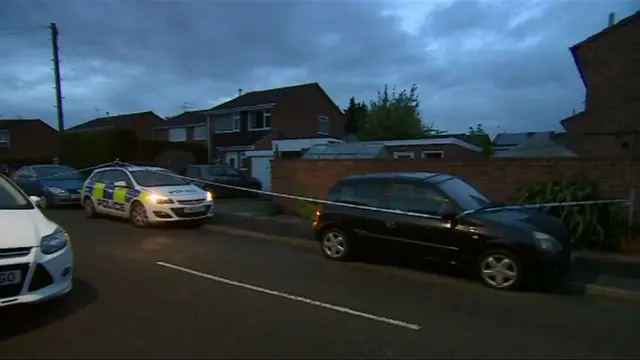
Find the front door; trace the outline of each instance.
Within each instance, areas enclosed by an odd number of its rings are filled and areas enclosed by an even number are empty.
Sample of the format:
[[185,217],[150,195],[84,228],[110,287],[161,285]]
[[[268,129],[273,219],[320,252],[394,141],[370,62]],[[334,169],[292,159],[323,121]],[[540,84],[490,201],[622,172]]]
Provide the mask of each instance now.
[[388,205],[390,209],[433,216],[434,218],[397,214],[390,214],[385,229],[387,235],[394,239],[401,248],[411,253],[442,262],[454,262],[458,256],[457,242],[450,241],[452,237],[457,236],[457,231],[451,228],[451,223],[439,218],[438,215],[448,201],[443,194],[428,183],[408,181],[396,181],[388,184]]
[[261,157],[256,156],[251,158],[251,176],[257,179],[262,183],[262,187],[264,191],[270,191],[271,181],[271,164],[272,156],[259,156]]
[[239,159],[238,153],[236,152],[230,151],[225,153],[225,160],[228,165],[236,169],[240,168],[239,167],[238,163]]

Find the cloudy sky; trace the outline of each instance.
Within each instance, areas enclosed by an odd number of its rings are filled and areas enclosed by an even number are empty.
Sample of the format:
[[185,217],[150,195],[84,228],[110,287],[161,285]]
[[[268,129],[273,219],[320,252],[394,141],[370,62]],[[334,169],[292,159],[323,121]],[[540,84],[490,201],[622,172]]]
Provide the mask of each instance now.
[[68,127],[98,116],[151,109],[164,116],[180,113],[185,105],[192,109],[209,108],[235,95],[239,87],[247,91],[313,81],[318,81],[342,108],[351,96],[369,101],[385,83],[402,88],[418,84],[424,120],[448,131],[463,131],[469,126],[480,122],[493,132],[559,129],[558,121],[583,107],[584,89],[572,59],[568,47],[605,28],[610,11],[621,19],[640,9],[640,0],[458,0],[361,0],[276,0],[188,0],[83,0],[70,1],[0,0],[0,117],[38,117],[57,127],[56,120],[48,24],[55,21],[59,28],[65,116]]

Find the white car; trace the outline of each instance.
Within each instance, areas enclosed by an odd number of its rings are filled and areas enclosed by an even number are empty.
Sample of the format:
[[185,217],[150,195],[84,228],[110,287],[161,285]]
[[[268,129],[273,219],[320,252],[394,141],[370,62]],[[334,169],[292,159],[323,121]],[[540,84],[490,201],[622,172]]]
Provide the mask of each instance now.
[[72,247],[67,233],[59,226],[45,217],[36,206],[40,199],[34,196],[29,197],[4,175],[0,175],[0,227],[3,233],[0,237],[0,307],[24,303],[35,303],[54,298],[67,293],[72,289],[73,267]]
[[94,171],[84,184],[82,191],[82,202],[88,217],[93,217],[97,215],[104,215],[129,218],[136,227],[144,227],[154,223],[169,222],[182,222],[187,221],[194,226],[200,226],[213,215],[213,194],[193,185],[169,170],[157,167],[123,166],[101,168]]

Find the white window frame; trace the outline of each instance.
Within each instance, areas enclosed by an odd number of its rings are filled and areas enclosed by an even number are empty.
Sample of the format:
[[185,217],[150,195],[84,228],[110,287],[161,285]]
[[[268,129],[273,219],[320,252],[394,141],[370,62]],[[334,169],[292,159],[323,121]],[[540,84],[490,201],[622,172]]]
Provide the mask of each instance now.
[[[325,116],[318,116],[318,134],[327,135],[329,135],[330,129],[330,122],[329,117]],[[326,132],[324,131],[322,131],[322,125],[326,125]]]
[[[207,140],[208,138],[208,127],[205,125],[198,125],[193,127],[193,140]],[[203,132],[204,130],[204,136],[197,136],[197,131],[198,129],[202,129]]]
[[7,130],[0,130],[0,147],[10,147],[11,145],[11,135],[9,131]]
[[415,153],[411,151],[395,151],[397,152],[393,152],[393,155],[394,159],[404,158],[408,157],[412,159],[414,159],[415,155]]
[[424,150],[426,151],[422,151],[421,156],[423,159],[427,159],[427,154],[440,154],[440,159],[444,158],[444,151],[438,150]]
[[[213,123],[214,133],[219,134],[224,133],[228,133],[239,132],[241,129],[241,118],[240,114],[234,114],[233,117],[214,117],[213,119]],[[230,120],[233,122],[232,125],[233,130],[216,130],[215,126],[216,122],[221,120],[225,120],[226,121]]]
[[[187,134],[186,127],[177,127],[175,128],[169,128],[168,131],[168,141],[173,142],[183,142],[187,140]],[[172,133],[178,132],[176,131],[181,131],[181,135],[176,138],[172,138]]]
[[[267,130],[271,129],[271,111],[269,110],[264,110],[263,112],[262,110],[263,118],[263,127],[253,127],[252,123],[255,119],[255,113],[249,113],[249,122],[248,126],[250,131],[254,131]],[[269,120],[269,126],[265,126],[267,123],[267,117]]]

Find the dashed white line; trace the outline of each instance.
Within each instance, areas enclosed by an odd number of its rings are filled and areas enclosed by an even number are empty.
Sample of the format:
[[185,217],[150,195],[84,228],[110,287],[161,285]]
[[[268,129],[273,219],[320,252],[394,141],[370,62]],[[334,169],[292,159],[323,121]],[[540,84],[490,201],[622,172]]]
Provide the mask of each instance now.
[[191,269],[159,261],[155,264],[165,267],[180,271],[204,278],[229,285],[251,290],[292,300],[348,314],[409,329],[417,331],[421,329],[420,325],[405,322],[385,317],[375,315],[351,309],[314,300],[286,293],[268,289],[228,279],[216,276]]

